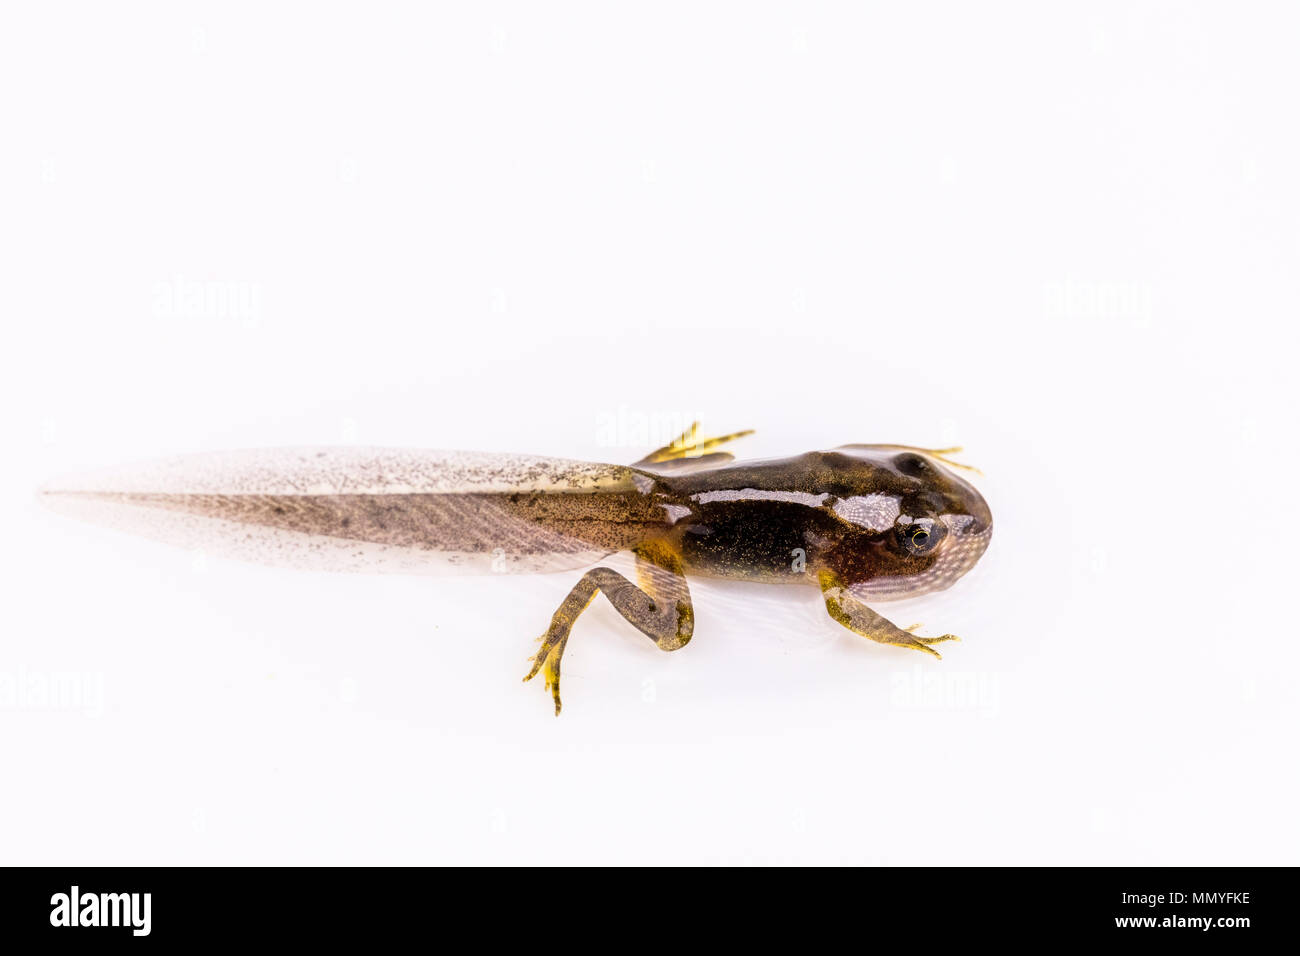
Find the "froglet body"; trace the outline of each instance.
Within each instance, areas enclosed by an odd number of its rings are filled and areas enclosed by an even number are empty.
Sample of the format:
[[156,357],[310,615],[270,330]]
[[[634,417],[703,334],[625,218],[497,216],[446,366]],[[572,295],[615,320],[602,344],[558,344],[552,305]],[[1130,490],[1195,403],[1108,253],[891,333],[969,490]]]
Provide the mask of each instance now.
[[598,593],[663,650],[682,648],[693,635],[693,612],[686,574],[819,587],[830,617],[861,636],[938,655],[931,646],[954,636],[923,637],[894,625],[869,607],[867,602],[910,597],[947,587],[974,565],[990,543],[993,517],[979,491],[948,468],[947,452],[892,445],[849,445],[790,458],[741,462],[713,448],[750,432],[703,440],[696,426],[632,466],[596,464],[535,456],[369,449],[292,449],[193,456],[60,483],[41,492],[46,503],[61,512],[185,546],[277,565],[336,570],[442,573],[540,572],[586,567],[615,552],[632,551],[636,561],[636,583],[606,566],[587,570],[553,615],[525,680],[542,672],[559,714],[561,660],[572,626]]

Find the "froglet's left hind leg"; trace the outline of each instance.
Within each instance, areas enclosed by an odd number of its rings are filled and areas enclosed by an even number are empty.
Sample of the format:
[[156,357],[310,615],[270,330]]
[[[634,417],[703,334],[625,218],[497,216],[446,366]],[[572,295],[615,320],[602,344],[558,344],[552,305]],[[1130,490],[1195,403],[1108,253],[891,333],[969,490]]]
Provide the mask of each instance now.
[[677,554],[665,545],[649,544],[635,549],[638,586],[610,568],[600,567],[587,572],[574,587],[554,615],[525,681],[543,671],[547,689],[552,692],[556,716],[561,712],[560,683],[561,659],[572,628],[578,617],[591,603],[598,592],[603,593],[619,613],[666,651],[676,650],[689,642],[693,632],[694,616],[687,581]]
[[819,577],[827,610],[833,619],[855,633],[880,643],[909,647],[928,653],[941,659],[941,655],[929,645],[942,642],[960,640],[957,636],[950,634],[934,637],[920,637],[911,633],[912,628],[904,629],[898,627],[855,597],[828,572],[823,571]]
[[[652,452],[634,464],[647,465],[703,456],[713,448],[739,438],[753,434],[753,430],[749,429],[713,438],[700,438],[699,433],[699,422],[694,422],[689,429],[666,445]],[[724,453],[715,453],[716,458],[729,460],[734,456]]]

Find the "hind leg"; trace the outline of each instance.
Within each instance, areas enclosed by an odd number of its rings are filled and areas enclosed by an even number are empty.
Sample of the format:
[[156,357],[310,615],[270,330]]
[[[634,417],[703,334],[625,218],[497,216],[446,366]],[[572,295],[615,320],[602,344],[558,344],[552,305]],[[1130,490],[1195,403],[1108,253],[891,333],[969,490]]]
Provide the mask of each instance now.
[[599,593],[603,593],[619,613],[665,651],[675,650],[689,642],[693,632],[693,611],[687,582],[678,556],[667,545],[644,545],[635,549],[638,586],[610,568],[595,568],[584,575],[555,612],[525,681],[543,671],[546,687],[552,692],[556,716],[561,712],[560,683],[561,659],[574,622]]
[[699,422],[694,422],[688,430],[668,444],[652,452],[634,464],[648,465],[686,458],[695,458],[722,444],[753,433],[752,429],[729,434],[718,438],[704,439],[699,437]]

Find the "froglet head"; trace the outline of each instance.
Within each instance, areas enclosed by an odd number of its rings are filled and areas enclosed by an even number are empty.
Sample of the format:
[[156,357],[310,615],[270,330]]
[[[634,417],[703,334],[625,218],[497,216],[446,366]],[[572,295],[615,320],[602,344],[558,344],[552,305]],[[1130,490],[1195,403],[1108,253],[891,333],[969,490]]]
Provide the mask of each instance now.
[[911,597],[948,587],[974,566],[987,548],[992,534],[992,514],[983,497],[968,481],[953,472],[938,453],[897,445],[848,445],[834,450],[852,459],[864,477],[863,495],[846,498],[836,503],[835,510],[843,518],[870,532],[870,573],[858,577],[849,588],[864,600]]

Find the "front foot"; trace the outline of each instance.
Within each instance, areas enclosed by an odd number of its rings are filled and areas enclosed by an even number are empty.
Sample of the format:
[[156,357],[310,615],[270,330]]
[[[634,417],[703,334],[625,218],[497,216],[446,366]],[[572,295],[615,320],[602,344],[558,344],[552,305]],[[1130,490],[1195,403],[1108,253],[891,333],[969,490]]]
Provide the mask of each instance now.
[[901,646],[910,647],[931,654],[937,659],[942,659],[942,655],[931,647],[931,645],[947,641],[961,641],[957,635],[947,634],[935,637],[926,637],[914,635],[914,631],[922,625],[915,624],[903,629],[904,634],[900,634],[897,639],[891,642]]
[[819,578],[827,610],[832,618],[853,632],[878,643],[912,648],[930,654],[937,659],[943,658],[931,645],[960,639],[955,635],[947,634],[935,637],[920,637],[913,634],[920,624],[914,624],[906,628],[900,628],[870,608],[838,582],[834,574],[828,571],[821,571]]

